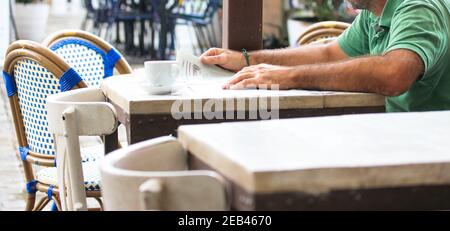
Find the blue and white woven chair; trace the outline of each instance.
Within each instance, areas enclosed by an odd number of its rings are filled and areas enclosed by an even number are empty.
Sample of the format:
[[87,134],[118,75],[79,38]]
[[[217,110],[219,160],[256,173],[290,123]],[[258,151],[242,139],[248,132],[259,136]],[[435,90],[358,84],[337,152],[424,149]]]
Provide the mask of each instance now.
[[79,30],[65,30],[54,33],[50,36],[42,43],[57,54],[75,70],[84,80],[89,87],[99,87],[103,79],[107,78],[113,75],[115,69],[121,74],[132,74],[132,69],[128,63],[118,51],[108,43],[102,39],[90,33]]
[[[117,50],[104,40],[88,32],[77,30],[62,30],[50,35],[44,42],[43,44],[52,50],[73,68],[77,71],[89,87],[100,87],[102,80],[112,76],[115,69],[120,74],[132,74],[132,69],[125,59]],[[124,127],[120,126],[120,137],[118,141],[119,145],[127,145],[126,133],[123,131]],[[118,136],[118,131],[114,136]]]
[[[77,88],[88,87],[77,72],[66,63],[57,55],[45,47],[37,43],[29,41],[16,41],[9,47],[5,61],[3,75],[14,121],[19,147],[18,152],[23,164],[26,182],[27,198],[26,210],[41,210],[53,199],[57,208],[61,210],[57,183],[55,148],[55,141],[52,134],[48,130],[46,102],[47,96]],[[101,197],[98,174],[87,173],[85,177],[85,187],[87,191],[87,196],[97,198]],[[86,155],[81,157],[86,169],[92,169],[91,165],[96,165],[95,155]],[[37,192],[47,193],[47,197],[42,198],[35,207],[35,198]],[[35,173],[32,167],[36,165],[46,167]]]

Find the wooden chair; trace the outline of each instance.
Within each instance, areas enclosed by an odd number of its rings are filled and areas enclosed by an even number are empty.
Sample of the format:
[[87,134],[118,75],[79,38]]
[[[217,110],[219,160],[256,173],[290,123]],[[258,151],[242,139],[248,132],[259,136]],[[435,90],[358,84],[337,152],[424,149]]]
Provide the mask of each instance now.
[[[53,199],[57,208],[61,209],[58,192],[56,177],[55,142],[52,134],[48,132],[47,113],[45,104],[48,96],[54,94],[74,89],[88,87],[82,79],[72,68],[57,55],[45,47],[37,43],[29,41],[16,41],[9,47],[5,61],[3,75],[9,100],[19,146],[18,153],[23,163],[26,182],[27,198],[26,210],[42,210]],[[88,196],[95,197],[100,197],[100,193],[95,176],[86,176],[90,179]],[[96,161],[97,155],[83,154],[82,161],[86,164]],[[38,191],[49,195],[40,200],[35,207],[35,196]],[[33,165],[46,167],[34,174]]]
[[342,22],[332,21],[326,21],[322,22],[316,23],[308,27],[299,37],[297,43],[301,46],[313,44],[323,44],[328,43],[332,41],[341,35],[350,25],[350,24]]
[[[113,106],[106,102],[106,98],[100,89],[96,88],[86,88],[60,93],[55,95],[49,96],[47,105],[48,109],[48,113],[49,131],[55,135],[57,143],[58,177],[58,186],[60,186],[60,196],[63,210],[76,211],[87,210],[86,191],[88,187],[85,182],[89,181],[89,175],[94,176],[97,181],[99,181],[99,166],[95,163],[88,166],[83,166],[80,153],[80,136],[99,136],[110,135],[116,131],[118,124],[118,120]],[[100,184],[96,182],[97,189],[100,190]]]
[[63,30],[50,35],[43,43],[46,46],[56,53],[80,74],[80,75],[90,87],[99,87],[102,80],[113,75],[115,68],[121,74],[132,74],[132,69],[128,63],[118,51],[108,43],[102,39],[90,33],[79,30]]
[[213,171],[187,171],[187,155],[185,150],[177,140],[171,137],[163,137],[138,144],[113,152],[104,158],[101,167],[103,198],[106,210],[158,210],[175,211],[198,210],[228,210],[229,208],[227,188],[222,178]]

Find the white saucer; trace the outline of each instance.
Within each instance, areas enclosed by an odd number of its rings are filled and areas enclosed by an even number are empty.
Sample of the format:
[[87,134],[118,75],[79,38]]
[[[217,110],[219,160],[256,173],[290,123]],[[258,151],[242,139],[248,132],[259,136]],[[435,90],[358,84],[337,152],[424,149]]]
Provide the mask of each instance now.
[[147,91],[149,94],[158,95],[169,94],[173,92],[173,90],[174,86],[161,86],[147,85],[146,87]]

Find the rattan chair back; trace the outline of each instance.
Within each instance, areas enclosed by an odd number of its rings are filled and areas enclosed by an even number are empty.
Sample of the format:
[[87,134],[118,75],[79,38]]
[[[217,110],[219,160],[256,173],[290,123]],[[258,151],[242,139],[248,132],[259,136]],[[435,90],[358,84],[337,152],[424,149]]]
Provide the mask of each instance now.
[[107,78],[113,75],[115,68],[119,74],[128,74],[132,73],[132,69],[125,59],[112,45],[100,38],[90,33],[79,30],[62,30],[51,35],[45,40],[43,44],[48,47],[57,54],[79,73],[80,75],[90,87],[99,87],[103,79]]
[[327,21],[323,22],[316,23],[308,27],[299,37],[297,41],[298,45],[301,46],[320,43],[322,44],[327,43],[332,41],[341,35],[350,25],[350,24],[342,22],[332,21]]

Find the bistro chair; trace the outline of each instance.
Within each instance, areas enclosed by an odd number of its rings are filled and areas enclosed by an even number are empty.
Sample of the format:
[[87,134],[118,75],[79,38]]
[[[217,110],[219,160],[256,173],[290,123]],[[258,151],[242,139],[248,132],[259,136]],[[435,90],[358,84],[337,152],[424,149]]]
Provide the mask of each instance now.
[[[141,0],[137,1],[131,0],[115,0],[116,2],[114,5],[113,14],[115,18],[116,26],[116,43],[121,43],[120,34],[120,24],[124,24],[125,36],[125,52],[135,54],[139,53],[140,56],[144,56],[149,51],[154,59],[156,55],[154,48],[155,40],[155,34],[154,21],[157,17],[157,13],[156,13],[151,0]],[[144,35],[148,34],[146,28],[147,22],[150,28],[150,33],[151,38],[146,41],[150,40],[150,48],[148,51],[145,47],[145,43],[146,39]],[[138,35],[138,49],[136,49],[134,36],[136,24],[139,24]]]
[[169,211],[228,210],[229,206],[227,186],[219,175],[211,171],[188,171],[186,151],[174,137],[164,137],[144,142],[116,151],[106,156],[101,165],[102,189],[105,210],[160,210]]
[[94,7],[92,3],[92,0],[82,0],[81,3],[82,3],[82,7],[86,10],[86,14],[82,22],[81,27],[82,30],[87,30],[87,25],[89,21],[92,21],[93,25],[93,30],[99,29],[98,28],[98,22],[96,22],[97,12]]
[[[222,7],[222,0],[181,0],[178,7],[170,16],[176,20],[171,20],[180,24],[186,24],[191,26],[194,30],[197,40],[198,45],[201,53],[205,51],[210,47],[218,46],[218,39],[215,34],[214,17],[219,9]],[[172,27],[174,31],[175,23]]]
[[113,75],[115,68],[121,74],[128,74],[132,73],[132,68],[120,53],[108,43],[102,39],[90,33],[79,30],[62,30],[51,35],[42,43],[60,56],[82,77],[89,87],[99,87],[103,79],[110,77]]
[[114,107],[110,104],[106,102],[106,98],[100,89],[96,88],[85,88],[57,94],[49,97],[47,102],[48,112],[49,131],[55,135],[57,143],[58,179],[62,209],[72,211],[87,210],[87,206],[86,195],[94,195],[94,197],[100,197],[100,173],[97,162],[83,165],[80,153],[80,136],[102,136],[109,135],[115,132],[118,126],[118,122]]
[[[86,84],[73,68],[66,63],[57,55],[45,47],[37,43],[29,41],[16,41],[10,45],[5,61],[3,75],[12,113],[16,133],[19,146],[18,153],[23,165],[26,182],[27,199],[26,210],[41,210],[52,200],[57,208],[61,210],[56,179],[55,141],[52,135],[48,130],[46,103],[47,97],[54,94],[71,90],[75,88],[86,88]],[[90,165],[97,160],[98,156],[90,153],[84,153],[81,158],[84,165]],[[47,193],[47,197],[42,198],[35,206],[37,192]],[[33,165],[45,167],[35,174],[33,170]],[[100,196],[99,192],[92,196]],[[91,185],[94,190],[97,185]],[[91,175],[86,177],[90,179]]]
[[[104,40],[88,32],[77,30],[63,30],[50,35],[44,42],[44,44],[65,60],[69,65],[75,69],[84,80],[89,87],[100,87],[102,80],[112,76],[115,68],[120,74],[130,74],[133,72],[131,67],[125,59],[117,50]],[[123,131],[123,126],[121,125],[120,140],[126,146],[126,135]]]
[[316,23],[308,27],[299,37],[297,43],[301,46],[313,44],[324,44],[328,43],[332,41],[341,35],[350,25],[350,24],[343,22],[329,21],[322,22]]
[[102,36],[102,31],[105,30],[104,34],[104,38],[111,42],[112,34],[112,28],[115,22],[115,18],[116,16],[114,10],[115,5],[119,3],[122,0],[83,0],[82,5],[86,11],[86,15],[82,22],[81,29],[83,30],[87,30],[87,25],[90,20],[92,23],[92,27],[90,31],[99,36]]

